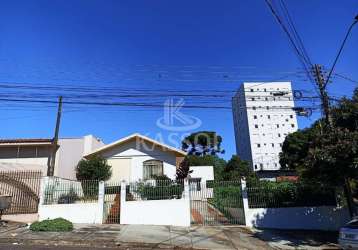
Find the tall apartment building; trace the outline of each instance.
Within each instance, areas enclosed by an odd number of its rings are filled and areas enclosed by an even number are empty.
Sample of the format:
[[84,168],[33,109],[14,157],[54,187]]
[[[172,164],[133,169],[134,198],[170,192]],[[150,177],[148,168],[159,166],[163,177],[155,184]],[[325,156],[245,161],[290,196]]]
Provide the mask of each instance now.
[[253,83],[243,83],[238,91],[232,100],[233,115],[237,155],[241,158],[249,161],[254,171],[271,171],[280,169],[279,158],[279,154],[281,151],[283,141],[288,134],[296,131],[298,127],[297,124],[296,113],[292,109],[294,106],[293,94],[290,82],[257,82]]

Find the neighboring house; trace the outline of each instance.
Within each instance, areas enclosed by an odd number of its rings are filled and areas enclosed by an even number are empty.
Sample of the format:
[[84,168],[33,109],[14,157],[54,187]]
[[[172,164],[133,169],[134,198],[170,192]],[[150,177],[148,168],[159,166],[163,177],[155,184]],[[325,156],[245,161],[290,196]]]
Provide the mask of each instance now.
[[[41,170],[43,175],[47,175],[48,161],[51,155],[52,145],[52,139],[0,139],[0,170]],[[56,156],[54,176],[57,176],[70,179],[75,179],[75,168],[78,162],[82,159],[84,155],[104,145],[104,143],[100,140],[91,135],[88,135],[81,138],[62,138],[58,140],[59,147]]]
[[113,181],[118,182],[124,180],[128,182],[132,182],[140,180],[146,180],[151,179],[153,175],[165,175],[172,179],[175,179],[176,169],[186,155],[186,152],[175,148],[154,140],[148,137],[136,133],[102,147],[85,156],[87,158],[93,155],[99,155],[105,158],[112,167],[112,178],[108,181]]

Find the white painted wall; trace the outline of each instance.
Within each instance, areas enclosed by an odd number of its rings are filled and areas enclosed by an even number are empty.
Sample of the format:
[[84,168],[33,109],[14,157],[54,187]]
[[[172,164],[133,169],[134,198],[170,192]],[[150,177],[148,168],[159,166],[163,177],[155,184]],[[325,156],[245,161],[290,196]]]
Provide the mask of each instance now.
[[[131,158],[131,171],[130,182],[139,181],[137,180],[143,179],[143,161],[154,159],[163,161],[163,170],[165,175],[172,179],[175,179],[176,167],[176,156],[173,152],[160,150],[159,148],[152,148],[152,145],[146,143],[145,145],[137,145],[135,140],[132,140],[126,143],[112,148],[102,153],[102,156],[107,159],[111,159]],[[122,180],[111,179],[110,181],[114,181],[117,182]]]
[[62,204],[58,204],[44,205],[45,193],[46,188],[52,181],[52,177],[43,177],[41,182],[40,195],[40,199],[38,211],[39,220],[52,219],[58,218],[60,217],[68,220],[74,223],[96,223],[100,224],[103,222],[104,202],[104,182],[99,182],[99,188],[98,201],[91,203],[84,203]]
[[201,178],[202,181],[213,180],[214,180],[214,171],[213,166],[190,166],[190,170],[194,171],[190,174],[191,179],[192,178]]
[[163,200],[128,201],[125,200],[126,194],[125,182],[122,182],[121,191],[121,199],[120,218],[121,224],[129,224],[152,225],[161,225],[184,226],[189,227],[191,222],[190,207],[189,190],[189,186],[187,181],[185,181],[184,186],[184,191],[181,199]]
[[129,224],[152,225],[162,225],[185,226],[190,226],[190,204],[189,199],[174,199],[172,200],[160,200],[138,201],[128,201],[121,205],[121,224]]
[[335,231],[349,221],[349,214],[347,209],[330,206],[323,206],[319,207],[300,207],[278,208],[262,208],[245,210],[246,226],[252,227],[263,228],[288,229],[296,229],[319,230]]
[[52,219],[58,218],[60,217],[68,220],[74,223],[102,223],[102,219],[103,214],[101,214],[98,208],[98,203],[77,203],[73,204],[64,204],[42,205],[39,206],[39,220]]
[[191,183],[190,186],[190,199],[193,200],[205,200],[213,197],[213,188],[207,188],[206,185],[206,181],[210,180],[214,180],[214,171],[213,166],[190,166],[190,170],[194,170],[193,171],[190,175],[191,178],[201,178],[201,180],[200,184],[195,183]]
[[247,193],[246,180],[241,180],[243,204],[245,215],[246,226],[250,227],[280,229],[292,229],[315,230],[335,231],[348,222],[350,217],[347,209],[345,208],[330,206],[308,207],[298,207],[276,208],[250,208],[249,205]]

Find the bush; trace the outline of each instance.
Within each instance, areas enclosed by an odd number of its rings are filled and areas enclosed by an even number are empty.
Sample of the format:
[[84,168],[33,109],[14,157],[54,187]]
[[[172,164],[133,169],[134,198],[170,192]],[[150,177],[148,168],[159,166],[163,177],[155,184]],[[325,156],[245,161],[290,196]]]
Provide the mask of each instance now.
[[72,187],[71,189],[70,187],[70,191],[68,193],[64,194],[61,195],[58,200],[58,204],[69,204],[73,203],[78,200],[79,200],[79,198],[77,194]]
[[141,195],[142,199],[153,200],[158,200],[173,199],[175,198],[180,199],[182,195],[184,189],[183,185],[178,184],[174,184],[162,186],[154,186],[147,184],[139,184],[137,192]]
[[222,187],[214,187],[214,190],[212,202],[214,206],[221,210],[225,208],[242,208],[243,206],[242,195],[240,186],[230,186],[224,187],[220,186]]
[[76,178],[79,180],[88,180],[105,181],[109,179],[112,175],[111,166],[107,164],[107,160],[100,156],[91,156],[90,158],[86,159],[82,159],[78,164],[76,168]]
[[73,229],[73,224],[69,221],[62,218],[55,218],[57,219],[49,220],[44,220],[39,222],[35,222],[30,225],[30,230],[35,231],[57,232],[61,232],[72,231]]
[[334,206],[337,204],[335,190],[331,188],[325,188],[309,185],[304,185],[300,183],[284,182],[276,182],[263,181],[255,183],[250,183],[248,190],[248,198],[250,207],[255,208],[297,207],[308,206],[326,206],[330,205]]

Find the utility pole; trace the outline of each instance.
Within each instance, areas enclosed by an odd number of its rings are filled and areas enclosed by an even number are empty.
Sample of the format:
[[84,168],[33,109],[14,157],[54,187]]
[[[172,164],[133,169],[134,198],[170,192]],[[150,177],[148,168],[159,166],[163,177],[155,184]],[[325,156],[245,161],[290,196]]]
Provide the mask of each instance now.
[[328,95],[326,89],[326,82],[322,73],[322,69],[321,65],[315,64],[313,67],[313,72],[315,76],[315,79],[319,89],[322,106],[323,114],[325,118],[326,124],[329,127],[327,128],[332,128],[332,121],[330,111],[330,104]]
[[54,136],[52,140],[52,149],[50,159],[48,163],[48,167],[47,176],[53,176],[54,174],[55,162],[56,158],[56,154],[59,147],[58,142],[58,138],[60,125],[62,110],[62,96],[60,96],[59,99],[58,103],[58,107],[56,123],[55,131]]

